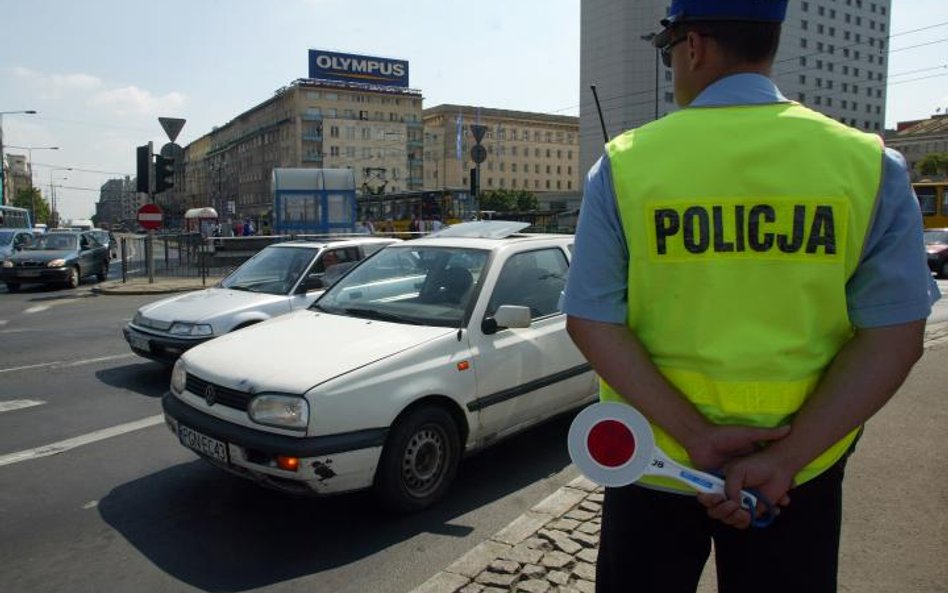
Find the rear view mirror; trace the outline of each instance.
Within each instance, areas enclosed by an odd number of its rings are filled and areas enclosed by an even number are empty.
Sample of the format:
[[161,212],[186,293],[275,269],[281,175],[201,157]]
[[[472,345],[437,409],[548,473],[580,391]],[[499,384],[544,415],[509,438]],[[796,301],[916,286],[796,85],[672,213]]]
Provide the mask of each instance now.
[[523,328],[530,327],[532,319],[530,307],[511,305],[502,305],[498,309],[493,317],[488,317],[483,320],[481,328],[485,334],[493,334],[501,329],[508,328]]

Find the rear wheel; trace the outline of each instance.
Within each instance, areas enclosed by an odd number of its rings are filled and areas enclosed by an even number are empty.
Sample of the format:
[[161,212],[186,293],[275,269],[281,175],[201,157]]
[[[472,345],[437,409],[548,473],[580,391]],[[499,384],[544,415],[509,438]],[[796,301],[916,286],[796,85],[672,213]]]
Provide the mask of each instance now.
[[79,286],[80,280],[80,275],[78,267],[72,267],[69,271],[69,275],[67,278],[66,283],[67,287],[71,288],[75,288]]
[[20,287],[20,283],[11,282],[7,282],[6,285],[9,292],[14,292],[18,291]]
[[107,279],[109,270],[109,263],[107,260],[102,263],[99,271],[96,276],[98,281],[101,282],[105,281]]
[[390,434],[382,453],[375,481],[375,490],[384,505],[399,512],[412,512],[419,511],[433,504],[442,497],[455,477],[460,457],[460,440],[458,428],[450,414],[440,407],[427,406],[416,410],[397,422]]

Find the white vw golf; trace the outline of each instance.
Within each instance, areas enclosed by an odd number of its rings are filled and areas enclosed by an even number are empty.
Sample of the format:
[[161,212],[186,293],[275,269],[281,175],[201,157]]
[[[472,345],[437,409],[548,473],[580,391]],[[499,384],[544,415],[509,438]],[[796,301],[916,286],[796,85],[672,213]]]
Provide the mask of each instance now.
[[398,510],[419,510],[439,500],[453,479],[462,455],[550,417],[594,400],[598,391],[594,373],[568,337],[558,303],[568,270],[572,236],[520,234],[526,223],[495,221],[464,223],[428,237],[389,246],[351,271],[311,306],[190,349],[177,361],[163,406],[168,425],[182,444],[219,466],[272,487],[299,493],[335,493],[373,487],[385,503]]

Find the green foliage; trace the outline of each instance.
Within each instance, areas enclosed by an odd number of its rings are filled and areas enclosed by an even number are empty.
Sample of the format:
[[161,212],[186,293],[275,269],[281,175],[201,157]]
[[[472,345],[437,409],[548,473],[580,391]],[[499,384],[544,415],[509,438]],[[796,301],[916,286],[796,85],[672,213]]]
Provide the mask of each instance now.
[[538,201],[533,193],[525,190],[515,190],[500,189],[484,191],[479,196],[480,210],[491,210],[499,212],[525,212],[537,209]]
[[50,206],[36,187],[31,188],[22,188],[17,191],[12,202],[13,206],[24,208],[32,212],[31,217],[34,224],[39,223],[49,224],[50,212]]
[[930,153],[920,160],[916,165],[917,171],[922,175],[941,175],[948,176],[948,151],[941,153]]

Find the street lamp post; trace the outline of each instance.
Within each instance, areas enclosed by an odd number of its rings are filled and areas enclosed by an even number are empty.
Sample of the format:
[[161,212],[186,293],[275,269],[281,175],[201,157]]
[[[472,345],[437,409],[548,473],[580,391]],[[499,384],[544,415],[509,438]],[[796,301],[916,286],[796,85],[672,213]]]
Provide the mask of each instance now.
[[[658,120],[659,116],[659,48],[655,48],[654,73],[654,119]],[[651,44],[657,35],[654,31],[641,37],[641,39]]]
[[7,203],[6,194],[6,179],[5,174],[6,162],[3,144],[3,133],[2,129],[3,115],[24,114],[36,114],[36,110],[20,110],[16,111],[0,111],[0,205],[4,205]]
[[[60,171],[71,171],[74,169],[70,167],[68,168],[54,168],[50,170],[50,201],[51,199],[50,208],[50,221],[51,229],[53,224],[58,228],[59,222],[55,193],[53,183],[53,173]],[[65,179],[68,177],[64,177],[61,179]]]
[[32,155],[32,150],[59,150],[59,146],[19,146],[9,145],[8,148],[14,148],[28,151],[28,162],[30,178],[31,206],[31,218],[35,221],[35,201],[33,191],[34,187],[33,180],[33,172],[32,168],[33,164]]

